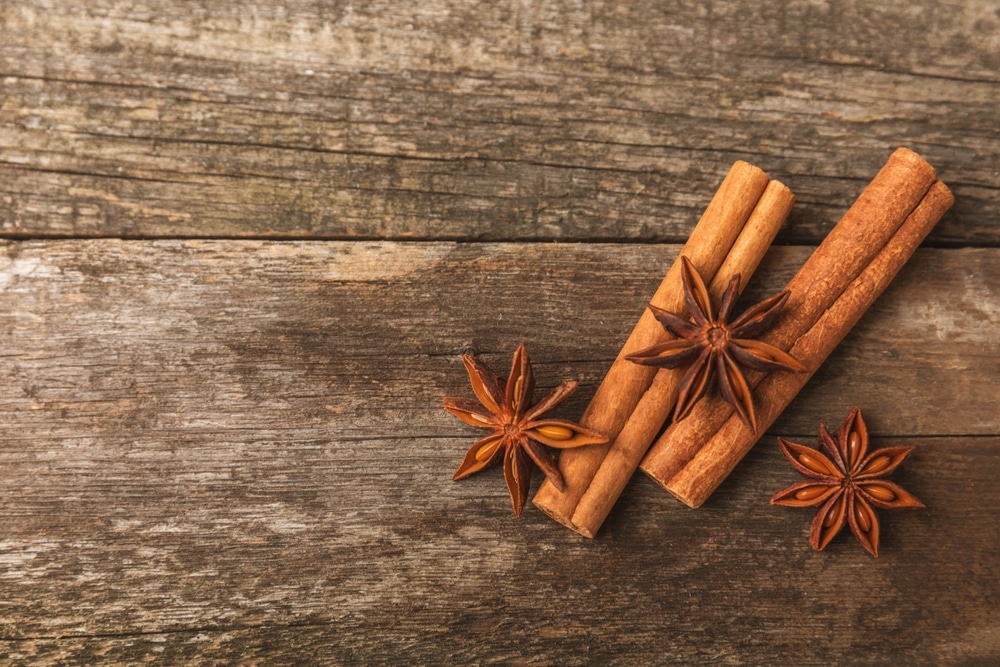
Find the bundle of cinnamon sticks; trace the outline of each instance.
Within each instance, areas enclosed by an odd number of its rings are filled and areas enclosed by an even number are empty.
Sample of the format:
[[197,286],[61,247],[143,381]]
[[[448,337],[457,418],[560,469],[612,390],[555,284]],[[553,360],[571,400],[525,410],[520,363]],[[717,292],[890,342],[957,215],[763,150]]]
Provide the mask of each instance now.
[[[532,502],[554,519],[589,538],[594,536],[637,467],[689,506],[698,507],[707,499],[779,415],[897,273],[954,200],[925,159],[902,147],[896,151],[786,288],[791,292],[782,317],[762,340],[790,353],[809,369],[804,373],[749,374],[756,401],[758,432],[752,431],[719,396],[703,397],[687,417],[661,431],[674,406],[683,369],[658,369],[634,364],[624,357],[670,337],[646,309],[584,413],[580,424],[608,435],[611,444],[566,450],[559,460],[566,487],[563,492],[544,482]],[[716,300],[734,275],[741,274],[745,286],[791,209],[795,198],[789,189],[746,162],[735,163],[681,251],[710,285],[710,294]],[[650,302],[666,311],[685,313],[679,261],[672,266]]]

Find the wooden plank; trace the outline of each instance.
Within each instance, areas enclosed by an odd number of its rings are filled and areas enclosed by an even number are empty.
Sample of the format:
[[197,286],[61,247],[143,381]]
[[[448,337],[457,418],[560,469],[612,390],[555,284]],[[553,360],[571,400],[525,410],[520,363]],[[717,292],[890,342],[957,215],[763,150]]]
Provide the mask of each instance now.
[[733,160],[748,159],[791,186],[800,199],[781,242],[816,243],[899,143],[908,145],[929,158],[958,195],[954,211],[934,233],[932,244],[998,244],[1000,129],[996,112],[999,61],[993,38],[1000,22],[989,2],[965,0],[944,7],[852,0],[824,7],[786,2],[780,11],[737,2],[608,8],[562,0],[541,5],[507,2],[480,7],[444,0],[387,4],[261,2],[249,13],[211,2],[161,1],[155,8],[104,1],[86,3],[28,1],[0,9],[0,81],[0,231],[8,235],[99,236],[647,240],[681,242]]
[[[582,244],[329,243],[68,241],[51,243],[7,242],[2,307],[14,427],[65,436],[92,427],[97,416],[118,433],[131,433],[130,419],[162,430],[229,423],[234,414],[253,416],[257,427],[287,426],[289,418],[357,433],[357,417],[374,413],[396,426],[437,431],[449,418],[443,412],[427,423],[426,406],[466,388],[459,353],[479,350],[501,373],[521,340],[549,373],[548,385],[575,376],[584,386],[572,405],[579,408],[603,375],[679,247]],[[997,393],[983,390],[1000,373],[996,249],[936,250],[922,250],[819,374],[780,426],[801,434],[860,401],[883,404],[888,432],[901,435],[990,435],[998,432]],[[809,255],[809,247],[774,247],[748,289],[749,302],[779,290]],[[935,387],[932,400],[913,401],[914,388]],[[387,396],[398,397],[391,411],[381,405]],[[318,400],[334,400],[334,415]],[[208,387],[212,400],[194,399]],[[84,411],[63,409],[82,404],[92,406]],[[343,412],[352,420],[330,419]]]
[[[2,539],[6,598],[0,658],[17,662],[112,663],[260,660],[273,664],[404,659],[420,663],[514,662],[527,655],[540,662],[630,664],[662,660],[749,663],[987,663],[998,655],[992,610],[998,602],[996,492],[998,438],[922,439],[912,460],[895,476],[929,505],[923,512],[883,513],[883,554],[874,561],[846,534],[820,554],[806,544],[810,512],[770,507],[765,499],[797,477],[773,446],[757,447],[709,505],[695,512],[682,507],[645,479],[633,484],[598,541],[585,541],[534,511],[512,517],[497,469],[457,484],[440,473],[450,468],[460,439],[395,438],[356,446],[348,458],[369,460],[345,467],[336,452],[348,443],[293,443],[245,435],[241,455],[229,456],[223,481],[208,448],[188,447],[138,481],[131,492],[120,490],[113,470],[80,484],[81,471],[47,475],[45,498],[8,498],[22,489],[6,480],[5,514],[12,505],[46,514],[45,531],[21,532],[26,516],[13,516],[14,532]],[[408,452],[391,457],[395,466],[383,467],[387,450]],[[182,455],[191,471],[186,481],[179,471]],[[58,489],[77,498],[53,501]],[[233,452],[234,442],[216,444]]]
[[[439,409],[442,395],[470,393],[457,354],[471,348],[499,369],[520,339],[530,344],[540,388],[574,376],[585,384],[561,412],[576,417],[678,247],[570,244],[360,243],[108,240],[60,242],[6,242],[0,270],[0,416],[0,515],[6,517],[0,543],[0,649],[6,659],[28,661],[240,659],[349,661],[363,656],[468,663],[536,656],[540,661],[643,662],[671,655],[682,661],[886,662],[900,657],[939,662],[983,661],[999,654],[991,612],[1000,598],[995,510],[1000,503],[997,393],[1000,262],[992,249],[921,250],[809,389],[774,430],[810,443],[818,420],[836,424],[851,403],[860,402],[880,445],[910,442],[919,448],[895,478],[929,505],[919,513],[884,513],[883,555],[874,561],[846,536],[818,555],[807,547],[809,512],[769,507],[767,497],[797,478],[767,436],[704,509],[689,511],[643,478],[634,481],[596,541],[585,541],[532,510],[515,520],[498,470],[453,484],[449,476],[475,434]],[[762,268],[752,296],[777,289],[804,259],[810,248],[775,247]]]

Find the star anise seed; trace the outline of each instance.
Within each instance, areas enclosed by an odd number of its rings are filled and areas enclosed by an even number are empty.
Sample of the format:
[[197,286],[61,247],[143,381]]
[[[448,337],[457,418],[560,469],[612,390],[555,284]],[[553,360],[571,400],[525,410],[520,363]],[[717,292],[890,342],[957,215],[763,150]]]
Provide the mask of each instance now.
[[885,509],[917,509],[925,507],[918,499],[898,485],[883,478],[890,474],[901,464],[914,448],[910,446],[881,448],[868,453],[868,432],[860,410],[854,407],[841,426],[835,440],[822,423],[819,428],[819,441],[829,458],[820,451],[779,438],[779,446],[782,453],[800,473],[810,477],[810,481],[798,482],[774,495],[770,504],[792,507],[819,507],[812,523],[809,543],[817,551],[823,550],[846,524],[864,548],[874,557],[878,556],[880,525],[873,506]]
[[566,420],[539,418],[559,404],[576,390],[578,383],[570,380],[558,386],[536,403],[532,403],[534,380],[527,351],[523,342],[514,353],[511,372],[505,383],[486,365],[473,356],[467,354],[462,357],[477,400],[448,397],[444,399],[444,409],[470,426],[490,430],[489,434],[475,443],[467,452],[453,479],[459,480],[486,468],[503,458],[504,476],[511,498],[515,515],[520,516],[528,495],[533,463],[538,466],[558,490],[564,490],[564,482],[552,453],[547,447],[563,449],[608,442],[607,437]]
[[730,317],[740,290],[740,274],[734,276],[724,294],[717,315],[713,317],[710,296],[703,280],[694,266],[687,257],[682,256],[682,278],[685,301],[691,316],[690,320],[650,304],[649,309],[657,319],[675,338],[628,355],[628,359],[636,363],[673,369],[691,363],[680,384],[674,419],[680,420],[686,417],[715,380],[724,399],[733,406],[740,418],[756,433],[757,428],[751,388],[741,367],[767,372],[779,370],[803,372],[807,368],[788,354],[774,346],[753,339],[770,326],[789,297],[790,291],[783,291],[751,307],[730,322]]

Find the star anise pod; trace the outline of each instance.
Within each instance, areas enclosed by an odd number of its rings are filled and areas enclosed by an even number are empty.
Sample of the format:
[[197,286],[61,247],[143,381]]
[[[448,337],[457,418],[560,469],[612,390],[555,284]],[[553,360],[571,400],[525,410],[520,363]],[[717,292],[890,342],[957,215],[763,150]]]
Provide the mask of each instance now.
[[911,446],[881,448],[868,453],[868,433],[860,410],[854,407],[841,426],[835,441],[822,423],[819,428],[819,442],[829,457],[818,450],[779,438],[779,448],[794,468],[812,479],[794,484],[771,497],[771,504],[792,507],[820,507],[813,519],[809,542],[816,551],[824,549],[846,524],[866,550],[876,558],[878,554],[880,525],[872,506],[887,509],[917,509],[925,507],[918,499],[898,485],[883,478],[892,473],[915,448]]
[[670,368],[676,368],[693,362],[681,380],[675,412],[675,420],[683,420],[715,380],[724,399],[732,405],[742,420],[756,433],[757,428],[751,388],[741,367],[767,372],[779,370],[805,371],[806,367],[788,354],[774,346],[754,339],[770,326],[789,297],[790,292],[785,290],[751,307],[730,322],[731,313],[740,291],[740,274],[734,276],[723,296],[719,309],[714,317],[709,293],[699,273],[688,259],[682,256],[682,278],[685,301],[691,316],[690,320],[650,304],[649,309],[664,328],[677,338],[643,349],[626,357],[638,364]]
[[538,466],[557,489],[563,491],[565,485],[554,456],[545,446],[562,449],[607,442],[607,437],[568,421],[556,419],[539,419],[575,391],[578,385],[576,381],[568,381],[558,386],[536,403],[532,403],[534,381],[527,350],[522,342],[514,353],[511,372],[505,383],[486,365],[472,355],[462,355],[477,400],[445,397],[444,409],[467,424],[491,431],[488,435],[476,442],[468,451],[454,475],[453,480],[462,479],[488,467],[503,457],[504,476],[512,501],[515,515],[520,516],[528,495],[533,463]]

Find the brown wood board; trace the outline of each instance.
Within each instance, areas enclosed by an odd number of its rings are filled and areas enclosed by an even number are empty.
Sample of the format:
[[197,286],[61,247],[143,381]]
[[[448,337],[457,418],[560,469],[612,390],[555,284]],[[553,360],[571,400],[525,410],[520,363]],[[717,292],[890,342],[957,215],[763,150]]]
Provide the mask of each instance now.
[[[569,2],[525,3],[164,0],[155,4],[24,0],[0,5],[0,662],[19,664],[804,664],[992,664],[1000,659],[1000,521],[1000,115],[1000,14],[990,2]],[[742,299],[749,304],[782,288],[890,154],[902,144],[925,156],[956,195],[956,205],[815,377],[704,507],[690,511],[641,475],[633,479],[595,540],[585,540],[529,507],[515,519],[499,469],[453,483],[450,475],[479,433],[443,412],[442,396],[472,396],[459,355],[473,351],[503,374],[518,342],[528,343],[540,392],[570,378],[582,385],[554,416],[577,419],[725,172],[740,158],[792,188],[798,203]],[[800,478],[777,450],[776,435],[813,445],[819,422],[836,427],[853,404],[862,406],[876,446],[912,444],[918,449],[893,477],[928,505],[919,512],[881,512],[884,538],[876,561],[845,533],[820,554],[807,546],[811,511],[771,507],[767,498]]]
[[509,2],[474,8],[467,3],[429,0],[408,3],[260,2],[250,9],[207,2],[160,2],[154,8],[116,3],[20,2],[1,9],[0,200],[6,208],[3,231],[25,235],[238,236],[409,238],[662,240],[683,242],[711,192],[735,159],[746,159],[794,188],[799,200],[782,240],[816,244],[895,147],[904,144],[927,157],[957,194],[956,212],[931,237],[936,243],[998,243],[1000,134],[997,121],[1000,19],[991,3],[975,0],[949,5],[848,1],[822,8],[806,2],[782,3],[781,10],[747,2],[614,5],[562,1],[534,7]]
[[[883,555],[875,562],[846,536],[818,555],[805,542],[810,513],[767,506],[768,495],[795,479],[769,433],[703,512],[686,510],[645,479],[635,481],[593,546],[532,510],[515,520],[498,469],[455,484],[449,477],[475,434],[440,409],[440,396],[470,394],[458,354],[472,348],[499,367],[524,332],[531,331],[540,386],[577,375],[584,385],[564,410],[576,414],[614,354],[636,307],[624,296],[654,288],[652,267],[671,262],[677,246],[361,242],[99,241],[8,242],[4,247],[3,333],[4,501],[5,651],[38,659],[62,650],[84,657],[103,650],[126,662],[151,654],[161,633],[168,656],[269,655],[269,637],[292,632],[297,642],[270,655],[345,658],[356,655],[503,659],[524,648],[523,637],[484,644],[479,634],[496,625],[535,635],[527,646],[554,660],[557,647],[581,651],[603,635],[592,658],[611,657],[626,636],[634,657],[674,649],[680,657],[712,652],[780,657],[792,649],[805,658],[834,648],[841,632],[876,659],[921,645],[943,659],[955,651],[956,634],[990,629],[981,612],[995,602],[997,523],[996,395],[971,392],[997,376],[996,295],[977,291],[951,299],[971,271],[989,285],[1000,279],[990,250],[922,250],[774,429],[810,443],[818,420],[837,421],[852,401],[862,400],[878,442],[913,442],[919,449],[897,477],[928,504],[927,512],[886,515]],[[753,290],[770,291],[805,258],[808,248],[774,248]],[[856,610],[851,616],[797,615],[822,600]],[[946,621],[925,611],[928,585],[955,611]],[[801,624],[822,628],[830,639],[818,642]],[[976,312],[980,327],[953,325]],[[883,642],[854,633],[859,622]],[[726,631],[703,634],[724,619]],[[478,308],[487,297],[498,310]],[[781,634],[795,621],[796,637]]]

